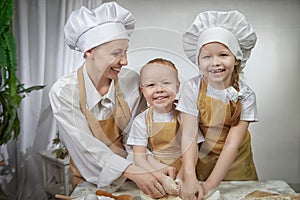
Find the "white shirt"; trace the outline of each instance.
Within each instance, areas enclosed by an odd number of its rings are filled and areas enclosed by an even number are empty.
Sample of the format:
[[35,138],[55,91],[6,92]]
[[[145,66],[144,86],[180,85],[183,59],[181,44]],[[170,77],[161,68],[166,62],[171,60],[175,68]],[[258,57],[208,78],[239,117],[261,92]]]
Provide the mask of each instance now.
[[[146,123],[146,119],[148,112],[149,108],[136,117],[133,122],[129,136],[127,141],[127,145],[133,145],[146,146],[147,148],[148,143],[148,139]],[[170,122],[174,121],[174,117],[173,113],[175,113],[172,111],[168,113],[160,114],[162,113],[157,113],[153,110],[153,121],[156,122]],[[198,136],[198,143],[203,142],[204,138],[199,129]]]
[[[103,143],[99,140],[95,138],[90,130],[85,117],[80,110],[79,103],[79,96],[77,71],[59,79],[52,87],[49,93],[50,101],[55,118],[57,122],[61,140],[68,150],[76,166],[84,178],[88,181],[97,185],[98,188],[109,186],[115,180],[120,177],[125,170],[131,163],[131,162],[115,154]],[[88,75],[85,66],[83,72],[87,101],[87,107],[95,116],[99,121],[107,118],[113,109],[115,102],[115,90],[113,80],[108,92],[105,96],[101,96],[96,89]],[[138,81],[138,74],[131,70],[123,67],[119,75],[119,83],[123,96],[129,107],[133,118],[134,118],[139,108],[140,95]],[[132,122],[132,118],[123,132],[123,143],[125,145]]]
[[[215,89],[208,84],[207,89],[206,95],[210,96],[214,98],[219,99],[225,102],[227,102],[235,97],[241,97],[241,102],[242,108],[240,120],[249,121],[258,121],[258,116],[256,102],[256,96],[253,90],[250,89],[244,82],[240,80],[239,83],[240,92],[237,92],[232,86],[223,90],[219,90]],[[176,108],[178,110],[192,115],[197,116],[201,110],[199,112],[198,105],[198,98],[201,79],[201,75],[194,77],[184,83],[184,85],[180,95],[178,104]]]

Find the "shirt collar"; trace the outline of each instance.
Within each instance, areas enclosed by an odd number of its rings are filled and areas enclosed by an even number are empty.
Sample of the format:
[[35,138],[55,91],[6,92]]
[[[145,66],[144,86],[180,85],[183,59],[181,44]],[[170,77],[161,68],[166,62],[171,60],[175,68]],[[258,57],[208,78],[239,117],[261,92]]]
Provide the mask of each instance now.
[[85,64],[84,63],[83,71],[84,81],[86,93],[86,97],[90,97],[86,99],[88,109],[90,110],[94,108],[102,99],[109,99],[114,105],[115,101],[115,95],[114,81],[112,81],[110,87],[108,91],[108,93],[103,96],[99,93],[94,85],[87,72]]

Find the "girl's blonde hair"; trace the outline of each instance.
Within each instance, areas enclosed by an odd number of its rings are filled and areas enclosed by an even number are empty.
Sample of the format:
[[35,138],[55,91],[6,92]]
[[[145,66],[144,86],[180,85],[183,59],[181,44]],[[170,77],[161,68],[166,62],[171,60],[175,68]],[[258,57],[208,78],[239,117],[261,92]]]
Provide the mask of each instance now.
[[241,90],[239,88],[239,83],[238,85],[239,79],[239,75],[242,71],[241,63],[238,63],[240,64],[234,66],[234,70],[232,74],[232,85],[237,91]]

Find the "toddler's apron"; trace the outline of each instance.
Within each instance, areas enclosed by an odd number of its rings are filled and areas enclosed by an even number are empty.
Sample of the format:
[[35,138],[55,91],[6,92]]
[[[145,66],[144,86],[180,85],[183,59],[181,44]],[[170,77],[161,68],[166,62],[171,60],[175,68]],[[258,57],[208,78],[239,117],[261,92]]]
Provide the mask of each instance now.
[[176,172],[178,172],[180,168],[182,163],[181,154],[181,134],[177,133],[179,129],[179,115],[178,111],[174,110],[174,121],[170,122],[154,122],[152,117],[153,111],[152,107],[150,107],[146,118],[146,122],[148,138],[148,145],[153,154],[156,159],[165,164],[176,168]]
[[[200,111],[199,118],[199,126],[206,140],[200,145],[199,157],[197,165],[197,175],[199,180],[205,181],[211,173],[219,157],[224,145],[231,126],[236,125],[239,121],[241,110],[241,103],[239,99],[236,104],[232,99],[229,103],[224,103],[223,101],[210,97],[206,95],[207,85],[206,81],[202,80],[201,83],[198,99],[198,107]],[[253,160],[249,131],[248,130],[243,141],[238,150],[238,154],[234,162],[223,180],[258,180],[256,171]]]
[[[85,116],[89,125],[89,127],[94,136],[102,142],[106,144],[114,153],[126,158],[127,154],[123,145],[122,140],[123,136],[121,134],[122,130],[126,127],[131,117],[131,115],[129,107],[123,98],[123,96],[118,86],[117,81],[115,81],[116,97],[116,105],[111,115],[107,119],[98,121],[95,117],[90,111],[86,109],[86,96],[84,83],[83,70],[82,66],[78,71],[78,82],[80,98],[80,108],[82,112]],[[71,158],[70,161],[70,166],[72,185],[74,189],[78,183],[85,180],[82,176],[79,171],[74,164]]]

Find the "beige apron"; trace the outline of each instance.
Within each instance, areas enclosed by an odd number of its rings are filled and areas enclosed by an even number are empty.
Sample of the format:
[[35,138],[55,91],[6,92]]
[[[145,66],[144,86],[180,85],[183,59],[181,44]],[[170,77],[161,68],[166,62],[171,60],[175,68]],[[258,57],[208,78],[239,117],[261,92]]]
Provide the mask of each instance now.
[[[200,111],[199,120],[199,126],[205,138],[205,140],[200,147],[199,159],[197,165],[197,175],[200,181],[205,181],[211,173],[219,157],[230,129],[230,127],[236,125],[239,121],[241,110],[241,103],[239,99],[237,103],[231,100],[227,104],[220,100],[210,97],[206,95],[207,85],[206,81],[202,80],[201,82],[200,91],[198,98],[198,107]],[[256,171],[253,160],[249,131],[248,130],[243,141],[239,148],[237,157],[223,180],[258,180]]]
[[[123,145],[121,132],[126,126],[130,120],[131,116],[130,110],[127,104],[123,98],[123,96],[118,86],[117,81],[115,81],[116,99],[116,104],[115,108],[112,113],[108,118],[104,120],[98,121],[95,117],[90,111],[86,109],[86,96],[84,82],[83,71],[83,67],[80,67],[77,74],[78,76],[78,83],[80,99],[80,108],[82,112],[85,116],[89,125],[89,127],[94,136],[109,147],[114,153],[119,155],[125,158],[127,154]],[[78,183],[85,180],[84,179],[74,164],[71,158],[70,163],[72,185],[74,189]]]
[[181,134],[177,133],[179,129],[179,115],[178,111],[174,110],[174,121],[170,122],[154,122],[152,117],[153,111],[152,107],[150,107],[146,118],[146,122],[148,138],[148,145],[154,156],[158,160],[163,163],[176,168],[176,172],[178,172],[180,168],[182,163],[181,154]]

